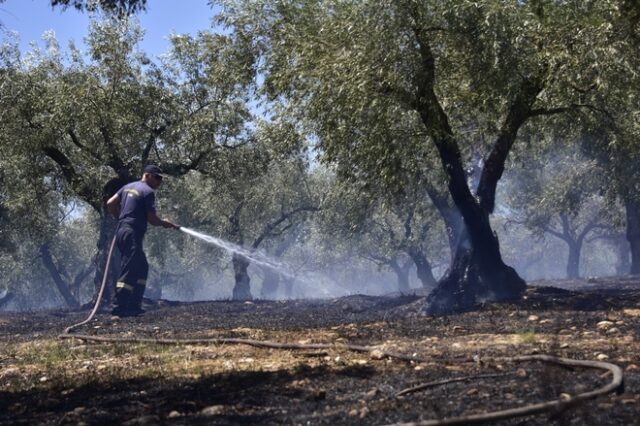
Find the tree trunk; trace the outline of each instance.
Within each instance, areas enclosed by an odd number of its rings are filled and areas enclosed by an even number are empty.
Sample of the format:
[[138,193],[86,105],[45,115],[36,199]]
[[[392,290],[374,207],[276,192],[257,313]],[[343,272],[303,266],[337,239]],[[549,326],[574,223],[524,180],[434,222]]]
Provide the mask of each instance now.
[[232,295],[232,300],[241,301],[252,300],[252,297],[250,287],[250,278],[247,270],[250,263],[247,258],[236,253],[233,254],[232,261],[234,270],[235,282]]
[[409,251],[409,255],[415,264],[417,269],[416,272],[418,277],[422,284],[422,288],[434,288],[437,282],[433,275],[432,268],[428,260],[423,252],[415,248],[411,248]]
[[631,256],[631,261],[630,274],[640,274],[640,202],[630,199],[625,200],[626,218],[627,223],[626,228],[626,235],[629,243]]
[[75,277],[72,283],[70,288],[71,292],[78,301],[80,301],[81,291],[80,291],[82,283],[93,271],[95,266],[93,259],[90,264],[83,268]]
[[[105,203],[124,185],[133,180],[117,177],[109,180],[103,188],[103,197],[102,208],[100,216],[100,228],[95,259],[94,294],[91,303],[86,307],[90,307],[94,305],[102,283],[105,272],[105,268],[109,250],[116,231],[118,221],[110,215]],[[115,247],[112,256],[106,286],[103,295],[103,301],[102,308],[105,310],[112,301],[115,291],[115,286],[120,270],[120,254]]]
[[6,305],[14,298],[15,294],[9,291],[7,291],[1,296],[0,297],[0,309],[1,309]]
[[629,245],[627,240],[623,238],[617,238],[613,241],[614,249],[617,253],[616,272],[616,276],[625,275],[630,273],[630,250]]
[[279,286],[280,278],[280,274],[274,271],[273,269],[264,267],[262,269],[264,274],[264,278],[262,282],[261,294],[261,298],[266,299],[274,299]]
[[[526,284],[514,269],[503,263],[501,257],[495,257],[496,247],[491,245],[497,245],[497,237],[492,236],[493,241],[485,246],[476,244],[472,244],[468,232],[464,232],[450,268],[427,299],[426,313],[433,315],[438,315],[469,310],[486,301],[505,301],[518,299],[526,287]],[[495,251],[491,253],[482,252],[486,249]]]
[[402,293],[407,293],[410,291],[409,276],[409,270],[411,263],[409,261],[400,266],[396,260],[389,261],[389,265],[396,275],[398,284],[398,291]]
[[[448,273],[428,298],[426,311],[434,314],[467,309],[484,300],[510,300],[519,298],[527,286],[514,269],[504,264],[501,256],[497,237],[491,229],[489,216],[494,210],[497,185],[503,174],[507,157],[515,141],[519,129],[533,113],[532,108],[538,95],[544,87],[544,73],[522,79],[512,98],[492,148],[484,162],[481,178],[475,196],[470,190],[462,161],[461,152],[447,115],[436,94],[436,60],[430,44],[432,39],[428,31],[417,25],[414,32],[421,64],[413,100],[413,105],[438,152],[443,169],[447,176],[449,193],[463,218],[465,227]],[[416,18],[416,22],[420,22],[420,10],[413,3],[411,12]]]
[[58,290],[68,307],[74,308],[78,308],[80,305],[78,301],[72,294],[70,288],[70,284],[64,280],[55,264],[48,245],[47,242],[40,247],[40,251],[43,263],[45,267],[49,272]]
[[461,157],[461,152],[445,111],[440,104],[435,92],[435,59],[432,53],[427,33],[421,28],[417,28],[416,33],[419,51],[423,62],[423,70],[416,94],[416,109],[438,152],[443,169],[447,175],[449,192],[464,221],[465,230],[462,234],[449,271],[433,292],[428,296],[426,309],[428,313],[437,314],[468,309],[485,300],[502,301],[520,298],[527,285],[514,269],[504,264],[501,256],[497,237],[492,231],[489,218],[495,207],[495,190],[504,170],[506,159],[515,141],[518,130],[530,115],[532,106],[541,88],[537,80],[524,79],[509,108],[496,140],[484,164],[476,197],[470,190]]
[[285,295],[286,298],[291,299],[293,298],[293,288],[295,280],[295,278],[293,277],[287,276],[283,276],[283,284]]
[[[449,269],[434,291],[427,298],[426,313],[437,315],[468,310],[485,301],[506,301],[519,299],[526,288],[526,283],[515,270],[504,263],[501,256],[498,239],[490,225],[489,214],[492,209],[479,205],[469,190],[458,153],[449,146],[454,142],[444,142],[440,147],[443,164],[451,166],[449,190],[464,220],[465,229],[461,235],[460,240]],[[491,167],[491,163],[487,163],[484,167]]]
[[571,279],[575,279],[579,278],[579,266],[581,250],[581,246],[578,242],[572,241],[566,241],[568,245],[569,251],[567,265],[567,278]]
[[450,250],[451,259],[452,259],[457,249],[464,227],[463,219],[455,205],[452,205],[448,194],[442,194],[431,185],[427,184],[427,193],[430,199],[440,214],[444,222]]

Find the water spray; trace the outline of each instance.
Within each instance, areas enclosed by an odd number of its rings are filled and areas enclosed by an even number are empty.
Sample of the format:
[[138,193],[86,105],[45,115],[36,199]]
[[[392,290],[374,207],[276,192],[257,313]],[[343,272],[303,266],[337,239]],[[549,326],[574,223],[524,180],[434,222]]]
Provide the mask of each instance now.
[[231,253],[237,254],[257,264],[271,269],[289,278],[293,278],[293,274],[281,263],[258,252],[252,251],[233,243],[184,227],[178,228],[183,232],[211,244],[223,249]]

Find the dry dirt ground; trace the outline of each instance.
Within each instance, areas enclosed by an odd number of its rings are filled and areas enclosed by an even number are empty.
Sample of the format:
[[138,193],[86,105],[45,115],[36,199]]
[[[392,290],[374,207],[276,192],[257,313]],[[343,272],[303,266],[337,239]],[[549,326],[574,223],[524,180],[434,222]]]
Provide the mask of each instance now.
[[[293,343],[336,342],[370,346],[424,358],[423,362],[410,362],[342,349],[302,350],[280,350],[233,344],[196,344],[172,346],[153,344],[93,343],[75,339],[63,341],[57,337],[66,326],[82,321],[89,312],[0,313],[0,425],[129,424],[293,424],[297,425],[386,424],[444,418],[516,407],[561,398],[595,389],[608,383],[612,376],[599,370],[563,367],[537,362],[515,363],[490,360],[494,357],[541,354],[588,360],[606,360],[623,368],[625,391],[604,396],[565,411],[507,420],[500,424],[640,425],[640,277],[604,280],[539,282],[529,288],[525,299],[516,304],[488,304],[473,312],[436,318],[420,314],[424,299],[418,296],[371,297],[353,296],[333,300],[178,303],[161,302],[150,306],[143,317],[115,320],[105,313],[74,332],[101,336],[177,338],[232,337]],[[457,378],[465,379],[433,386],[398,397],[401,390],[424,383]]]

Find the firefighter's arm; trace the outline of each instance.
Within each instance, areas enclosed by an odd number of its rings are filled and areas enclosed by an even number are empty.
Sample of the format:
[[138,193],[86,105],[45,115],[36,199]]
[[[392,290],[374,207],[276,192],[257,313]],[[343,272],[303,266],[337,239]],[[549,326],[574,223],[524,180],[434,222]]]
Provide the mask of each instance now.
[[120,214],[120,198],[118,194],[116,193],[115,195],[110,198],[107,202],[107,207],[112,216],[116,219],[118,219]]
[[161,226],[165,228],[181,229],[179,228],[181,227],[168,220],[166,220],[159,218],[155,212],[148,212],[147,217],[149,223],[154,226]]

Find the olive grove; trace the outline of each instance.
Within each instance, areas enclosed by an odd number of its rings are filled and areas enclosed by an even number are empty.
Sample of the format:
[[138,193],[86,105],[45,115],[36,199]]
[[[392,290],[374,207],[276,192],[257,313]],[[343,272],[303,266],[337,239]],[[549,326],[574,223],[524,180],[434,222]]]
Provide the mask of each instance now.
[[[45,47],[22,52],[16,39],[5,38],[0,49],[0,307],[9,293],[27,295],[39,291],[72,308],[91,300],[100,284],[115,224],[104,204],[122,185],[139,178],[144,164],[156,163],[170,176],[157,196],[160,210],[177,222],[286,263],[286,275],[251,263],[249,259],[158,230],[147,236],[153,279],[158,286],[188,294],[187,283],[225,281],[232,299],[292,297],[306,274],[321,273],[348,293],[364,290],[352,277],[380,273],[389,281],[379,291],[430,291],[426,311],[435,314],[468,309],[485,300],[500,301],[518,299],[527,287],[522,272],[541,258],[541,236],[546,233],[565,245],[567,277],[579,277],[581,251],[587,245],[610,243],[617,251],[617,273],[640,272],[640,189],[638,185],[639,122],[638,33],[640,11],[635,2],[622,0],[520,1],[404,1],[219,0],[218,26],[193,36],[172,35],[170,52],[153,62],[139,47],[143,34],[134,13],[143,13],[148,1],[109,2],[51,1],[51,5],[106,12],[91,24],[84,53],[74,46],[62,47],[52,34],[45,34]],[[511,267],[503,258],[518,259]]]

